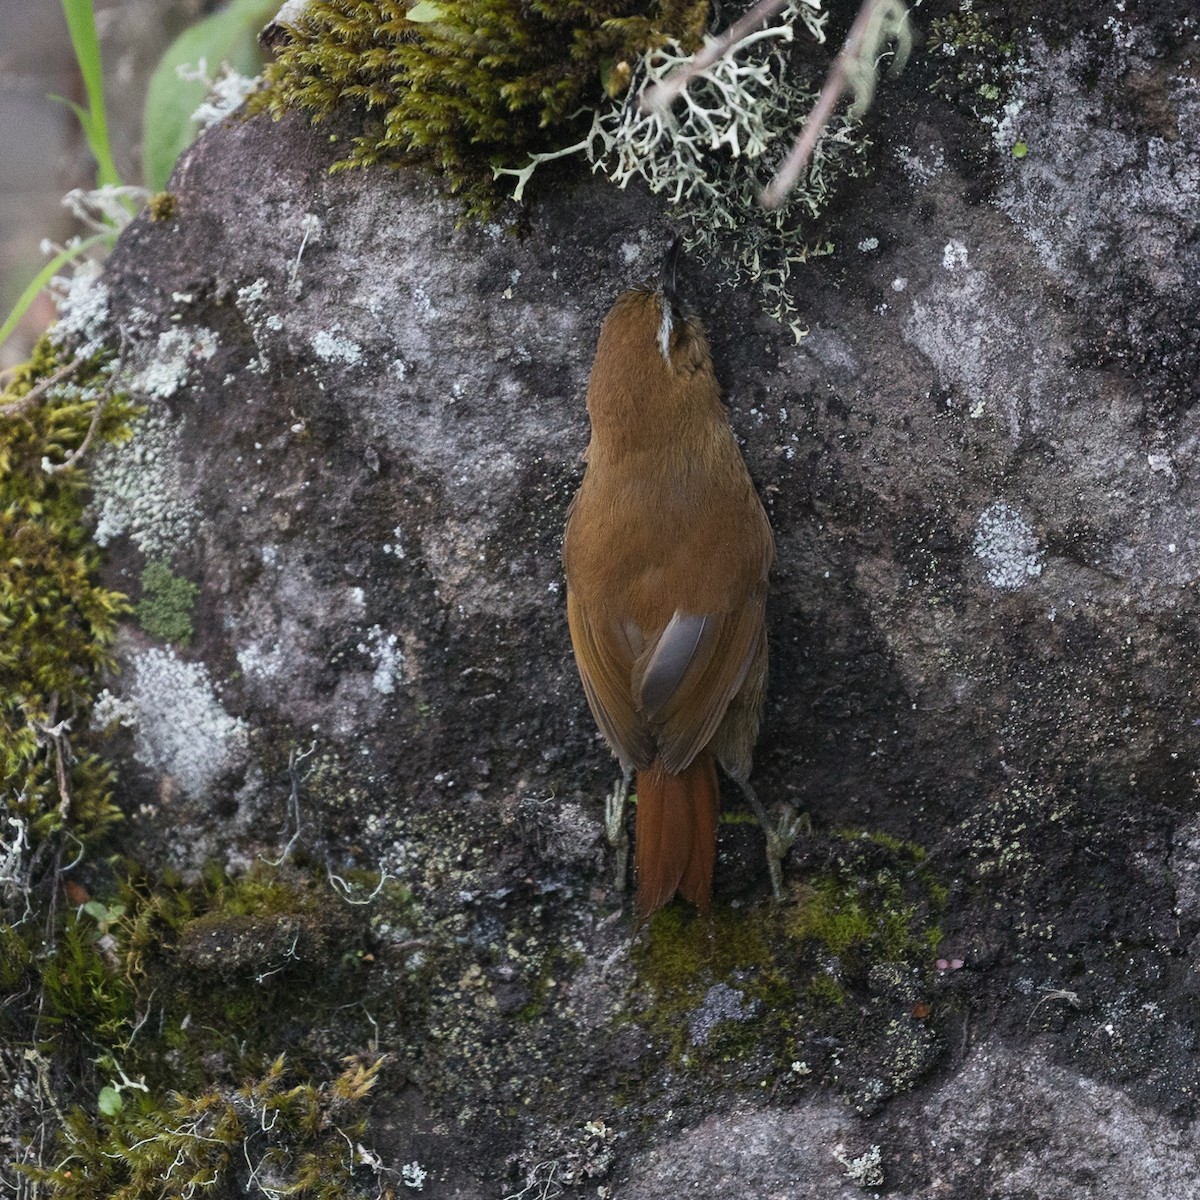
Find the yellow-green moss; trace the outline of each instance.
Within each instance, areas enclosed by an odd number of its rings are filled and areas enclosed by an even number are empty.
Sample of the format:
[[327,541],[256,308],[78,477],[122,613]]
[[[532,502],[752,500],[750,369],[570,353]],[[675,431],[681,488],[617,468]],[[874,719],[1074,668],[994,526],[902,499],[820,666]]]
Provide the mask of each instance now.
[[[829,838],[822,865],[806,869],[787,902],[779,907],[717,908],[705,918],[676,903],[654,914],[646,937],[632,951],[640,984],[631,1019],[661,1037],[673,1062],[765,1060],[781,1071],[790,1063],[799,1034],[824,1026],[845,1036],[853,1021],[846,1013],[851,994],[865,1000],[875,994],[878,970],[885,963],[891,972],[929,974],[940,935],[935,922],[945,894],[923,863],[923,849],[881,834],[841,831]],[[712,987],[724,984],[727,1004],[736,996],[739,1013],[727,1019],[712,1011]],[[698,1019],[706,1031],[701,1040],[693,1032]]]
[[261,1076],[239,1087],[215,1086],[191,1094],[174,1091],[162,1099],[135,1087],[114,1089],[108,1116],[96,1117],[77,1106],[68,1115],[59,1136],[59,1160],[53,1168],[20,1168],[57,1200],[127,1200],[240,1192],[247,1169],[270,1181],[270,1194],[325,1200],[346,1200],[359,1194],[374,1172],[358,1169],[363,1159],[354,1147],[365,1131],[364,1104],[375,1083],[384,1058],[346,1059],[344,1069],[332,1079],[289,1081],[286,1059],[281,1054]]
[[64,366],[46,338],[0,396],[0,792],[10,813],[28,820],[40,836],[66,824],[86,838],[119,816],[110,799],[111,777],[106,766],[79,746],[100,672],[108,665],[118,617],[126,610],[125,598],[99,584],[99,554],[84,526],[86,459],[66,464],[87,439],[115,441],[126,439],[133,410],[125,397],[111,391],[110,362],[101,357],[80,365],[26,407],[19,401]]
[[[365,108],[370,118],[340,166],[409,162],[432,168],[477,216],[490,213],[499,195],[492,177],[493,167],[523,162],[528,154],[556,149],[572,140],[580,110],[604,100],[603,76],[611,79],[611,64],[631,61],[642,51],[672,36],[690,47],[698,44],[708,16],[708,0],[427,0],[417,9],[406,0],[314,0],[290,29],[290,39],[266,71],[266,88],[251,100],[251,110],[267,110],[277,116],[296,108],[319,120],[345,105]],[[422,19],[409,20],[410,8]]]
[[150,562],[140,576],[142,596],[136,607],[136,616],[139,623],[150,636],[185,647],[189,644],[193,634],[192,609],[199,587],[187,580],[174,575],[166,562]]
[[150,220],[154,222],[162,222],[171,220],[178,214],[178,201],[175,195],[166,191],[160,191],[151,196],[147,204],[147,209]]

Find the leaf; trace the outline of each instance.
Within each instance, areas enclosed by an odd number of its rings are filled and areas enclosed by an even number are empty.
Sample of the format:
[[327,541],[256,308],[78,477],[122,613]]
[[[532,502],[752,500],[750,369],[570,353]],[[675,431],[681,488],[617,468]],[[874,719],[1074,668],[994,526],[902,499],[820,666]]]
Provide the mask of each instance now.
[[118,1089],[110,1086],[106,1086],[101,1089],[98,1098],[98,1107],[101,1114],[111,1119],[117,1116],[125,1105]]
[[84,118],[78,107],[72,104],[84,125],[89,146],[97,162],[97,183],[102,186],[109,185],[119,186],[122,182],[114,163],[108,137],[103,89],[102,63],[98,38],[96,32],[92,0],[61,0],[74,50],[84,82],[88,100],[88,120]]
[[224,8],[183,32],[165,52],[150,81],[145,106],[143,154],[145,186],[152,191],[163,190],[179,156],[193,141],[199,128],[192,115],[203,102],[209,89],[204,82],[180,80],[176,68],[205,62],[208,75],[215,80],[224,64],[243,75],[257,75],[263,59],[256,40],[258,31],[278,8],[278,0],[231,0]]

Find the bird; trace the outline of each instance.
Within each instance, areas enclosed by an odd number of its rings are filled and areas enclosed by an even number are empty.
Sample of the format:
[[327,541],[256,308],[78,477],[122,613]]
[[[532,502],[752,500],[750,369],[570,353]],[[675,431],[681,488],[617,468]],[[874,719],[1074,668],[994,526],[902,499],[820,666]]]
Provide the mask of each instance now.
[[624,833],[624,808],[636,772],[635,866],[639,917],[643,920],[679,894],[703,911],[710,909],[719,804],[718,764],[737,783],[764,827],[773,894],[781,898],[782,860],[801,826],[791,807],[772,825],[748,781],[766,693],[768,655],[765,610],[775,539],[727,418],[702,322],[680,298],[676,278],[683,240],[675,238],[664,258],[659,279],[621,293],[602,323],[585,399],[591,428],[582,482],[568,510],[563,546],[568,625],[576,664],[594,719],[623,772],[606,805],[606,829],[618,852],[617,883],[623,891],[627,842]]

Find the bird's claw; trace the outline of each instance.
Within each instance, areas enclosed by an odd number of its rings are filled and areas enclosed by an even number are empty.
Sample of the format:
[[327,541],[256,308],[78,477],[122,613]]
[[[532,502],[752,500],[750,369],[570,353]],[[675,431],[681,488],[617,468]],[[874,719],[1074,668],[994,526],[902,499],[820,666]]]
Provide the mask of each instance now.
[[782,863],[792,845],[800,834],[811,835],[812,827],[808,814],[799,812],[785,801],[779,805],[779,814],[774,824],[764,821],[763,826],[766,839],[766,853],[769,875],[774,899],[777,903],[783,901],[782,874]]

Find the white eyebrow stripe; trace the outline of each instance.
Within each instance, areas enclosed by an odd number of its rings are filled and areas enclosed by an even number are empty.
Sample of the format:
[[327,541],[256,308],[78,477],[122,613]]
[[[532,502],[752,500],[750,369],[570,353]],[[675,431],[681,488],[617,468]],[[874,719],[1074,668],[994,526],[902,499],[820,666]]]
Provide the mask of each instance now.
[[658,344],[664,361],[670,366],[670,340],[673,329],[673,317],[670,304],[663,298],[660,302],[662,313],[662,320],[658,335]]

